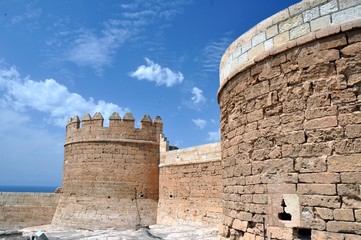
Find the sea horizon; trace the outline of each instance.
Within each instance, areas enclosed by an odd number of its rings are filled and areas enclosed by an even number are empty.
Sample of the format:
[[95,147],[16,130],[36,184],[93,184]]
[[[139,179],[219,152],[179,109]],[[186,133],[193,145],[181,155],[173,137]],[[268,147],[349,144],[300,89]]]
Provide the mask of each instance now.
[[39,193],[54,193],[58,186],[21,186],[17,185],[13,186],[9,185],[0,185],[0,192],[20,192]]

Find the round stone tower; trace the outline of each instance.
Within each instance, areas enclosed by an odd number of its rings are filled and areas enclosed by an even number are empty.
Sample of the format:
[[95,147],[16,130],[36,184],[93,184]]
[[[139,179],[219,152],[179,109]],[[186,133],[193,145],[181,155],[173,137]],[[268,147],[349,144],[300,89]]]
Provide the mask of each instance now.
[[224,239],[352,239],[361,234],[361,197],[360,193],[361,173],[361,2],[353,0],[305,0],[282,11],[260,23],[232,43],[222,57],[220,68],[220,86],[218,97],[221,113],[221,138],[223,173],[224,205],[222,235]]
[[162,120],[158,117],[153,120],[147,115],[143,116],[139,129],[134,128],[134,119],[131,113],[127,113],[122,120],[116,112],[109,118],[109,127],[103,127],[103,116],[97,112],[92,118],[87,113],[81,122],[77,116],[71,119],[67,124],[66,131],[62,193],[53,221],[53,225],[70,228],[103,229],[111,228],[120,230],[127,229],[133,229],[138,225],[148,225],[156,223],[156,219],[158,195],[158,187],[159,141],[163,126]]

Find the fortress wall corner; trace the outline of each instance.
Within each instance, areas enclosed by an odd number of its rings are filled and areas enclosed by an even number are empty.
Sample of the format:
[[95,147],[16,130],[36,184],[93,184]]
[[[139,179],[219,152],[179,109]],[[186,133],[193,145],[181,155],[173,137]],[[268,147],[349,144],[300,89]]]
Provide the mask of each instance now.
[[198,226],[218,226],[222,213],[222,196],[221,192],[222,184],[221,180],[220,143],[210,144],[170,151],[161,152],[161,159],[159,181],[159,196],[157,224],[176,225],[180,224]]

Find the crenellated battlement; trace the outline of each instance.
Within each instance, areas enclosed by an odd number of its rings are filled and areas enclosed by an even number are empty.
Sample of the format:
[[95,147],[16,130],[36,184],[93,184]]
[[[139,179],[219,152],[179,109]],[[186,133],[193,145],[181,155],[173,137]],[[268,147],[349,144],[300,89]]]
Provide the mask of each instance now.
[[156,116],[153,121],[149,115],[144,115],[140,122],[140,128],[135,128],[135,119],[130,112],[126,113],[122,119],[115,111],[109,118],[109,127],[104,127],[104,119],[101,113],[97,112],[92,118],[89,113],[88,113],[83,116],[82,120],[77,116],[70,118],[66,127],[66,140],[65,145],[81,141],[135,141],[149,141],[159,143],[160,141],[160,136],[163,131],[163,120],[158,116]]

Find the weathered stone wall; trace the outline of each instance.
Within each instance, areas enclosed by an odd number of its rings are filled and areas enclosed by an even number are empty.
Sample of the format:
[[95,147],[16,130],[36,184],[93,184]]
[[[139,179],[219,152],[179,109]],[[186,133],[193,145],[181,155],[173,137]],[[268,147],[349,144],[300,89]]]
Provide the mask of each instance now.
[[59,194],[43,193],[14,193],[0,192],[0,230],[5,230],[18,229],[33,226],[37,226],[51,223],[59,198]]
[[161,162],[160,167],[159,186],[160,190],[159,197],[157,224],[173,225],[182,224],[197,226],[218,226],[222,215],[222,191],[221,158],[220,143],[214,143],[205,145],[178,150],[161,152]]
[[141,129],[134,129],[134,117],[129,113],[122,119],[115,113],[110,119],[109,128],[103,128],[103,117],[98,112],[92,119],[88,114],[83,118],[81,128],[78,116],[72,119],[67,126],[64,160],[63,190],[56,213],[53,220],[53,225],[74,228],[105,229],[109,228],[122,229],[134,229],[138,224],[147,225],[156,224],[157,204],[159,188],[158,182],[159,176],[158,170],[159,160],[159,138],[162,131],[162,120],[158,117],[153,121],[146,114],[141,121]]
[[[221,135],[224,197],[223,224],[222,232],[223,238],[238,239],[309,239],[358,239],[361,232],[361,197],[360,193],[361,175],[361,23],[360,1],[304,1],[272,17],[253,29],[255,35],[251,38],[249,34],[244,38],[251,42],[253,49],[265,47],[270,30],[275,28],[275,37],[286,32],[287,39],[280,45],[271,47],[265,52],[259,52],[249,59],[239,64],[227,64],[227,60],[239,62],[237,49],[244,45],[242,36],[226,51],[221,64],[221,86],[218,97],[221,110]],[[326,23],[319,28],[311,28],[316,23]],[[265,40],[258,41],[261,35]]]

